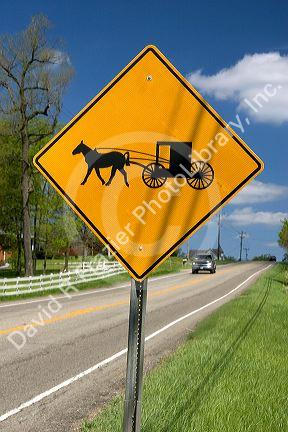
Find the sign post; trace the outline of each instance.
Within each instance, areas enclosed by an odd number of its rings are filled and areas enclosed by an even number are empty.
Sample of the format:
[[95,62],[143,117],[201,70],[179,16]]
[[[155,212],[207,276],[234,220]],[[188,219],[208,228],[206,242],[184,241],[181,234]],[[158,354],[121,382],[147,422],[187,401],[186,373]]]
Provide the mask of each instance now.
[[140,432],[140,424],[144,347],[144,329],[147,295],[147,277],[153,271],[191,236],[199,229],[264,169],[262,161],[155,46],[147,46],[47,144],[34,156],[34,164],[52,186],[95,235],[106,245],[116,259],[125,267],[132,278],[129,329],[126,393],[124,415],[124,432]]
[[147,298],[147,279],[141,282],[131,279],[130,313],[129,318],[128,348],[127,361],[126,386],[124,409],[123,432],[140,432],[141,414],[142,384],[143,380],[144,347],[145,343],[145,321]]

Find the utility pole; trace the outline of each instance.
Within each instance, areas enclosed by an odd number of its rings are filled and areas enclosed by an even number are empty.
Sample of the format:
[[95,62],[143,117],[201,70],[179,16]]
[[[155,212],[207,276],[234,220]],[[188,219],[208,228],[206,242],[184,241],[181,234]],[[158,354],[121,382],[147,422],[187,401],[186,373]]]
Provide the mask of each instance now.
[[221,245],[220,247],[221,231],[221,212],[219,212],[218,219],[218,231],[217,248],[217,258],[219,262],[220,259],[220,251]]
[[190,247],[190,237],[187,241],[187,261],[189,261]]
[[243,248],[245,251],[246,257],[246,261],[248,261],[248,254],[249,248]]
[[242,257],[243,245],[243,240],[245,237],[245,232],[243,231],[241,231],[240,235],[239,233],[240,241],[240,254],[239,261],[242,261]]

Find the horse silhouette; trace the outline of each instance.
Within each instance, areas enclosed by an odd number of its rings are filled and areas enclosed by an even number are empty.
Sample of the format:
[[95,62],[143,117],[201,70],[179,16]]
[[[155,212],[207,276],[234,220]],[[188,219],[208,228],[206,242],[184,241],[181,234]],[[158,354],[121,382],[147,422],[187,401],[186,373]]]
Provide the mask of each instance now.
[[105,186],[109,186],[115,175],[117,170],[119,170],[123,176],[126,186],[129,187],[127,173],[124,168],[125,165],[129,165],[129,152],[122,153],[115,151],[110,152],[106,153],[100,153],[95,149],[90,149],[82,140],[78,146],[74,149],[72,153],[73,155],[82,154],[84,157],[88,167],[86,175],[81,184],[84,185],[87,181],[93,169],[94,169],[99,179],[104,186],[105,182],[100,173],[100,168],[112,167],[110,177]]

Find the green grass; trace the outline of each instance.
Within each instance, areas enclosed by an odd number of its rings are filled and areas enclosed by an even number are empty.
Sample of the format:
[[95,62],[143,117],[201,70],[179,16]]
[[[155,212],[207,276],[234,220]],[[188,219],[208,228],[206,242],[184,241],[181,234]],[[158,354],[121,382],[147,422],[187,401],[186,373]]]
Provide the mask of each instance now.
[[[3,278],[17,278],[19,275],[16,270],[15,270],[12,268],[6,268],[8,269],[4,269],[0,270],[0,279]],[[54,268],[50,268],[50,266],[49,266],[46,271],[46,274],[55,273],[59,273],[59,271],[63,269],[63,266],[58,266],[58,269]],[[43,270],[37,268],[35,274],[39,276],[44,274]],[[24,277],[24,272],[22,272],[20,276],[20,277]]]
[[[94,289],[112,286],[118,284],[122,282],[126,282],[130,280],[130,276],[126,273],[123,273],[107,278],[100,279],[96,281],[92,282],[84,282],[75,286],[79,291],[81,290]],[[165,274],[172,273],[180,271],[183,267],[182,263],[182,259],[175,257],[171,257],[162,264],[153,272],[151,276],[159,276]],[[0,296],[0,303],[6,301],[12,301],[29,298],[46,296],[52,294],[58,294],[62,292],[57,289],[49,290],[37,292],[33,292],[25,294],[20,294],[16,296]],[[73,290],[69,291],[73,293]]]
[[[47,259],[46,266],[46,274],[54,273],[58,273],[63,270],[64,266],[64,258],[54,258],[52,259]],[[0,278],[14,278],[19,276],[15,269],[11,267],[7,269],[0,269]],[[36,266],[36,270],[35,275],[39,275],[44,274],[44,259],[37,259]],[[81,257],[69,257],[69,265],[72,264],[68,270],[75,270],[75,267],[71,266],[75,263],[82,264],[83,258]],[[97,260],[97,257],[89,257],[84,258],[86,262],[93,261]],[[21,276],[24,276],[24,268],[22,268],[22,272]]]
[[[92,282],[84,282],[80,284],[75,285],[75,287],[78,291],[108,287],[119,283],[128,281],[129,279],[128,274],[124,273],[104,279],[100,279],[96,281]],[[23,299],[39,297],[44,297],[50,295],[54,295],[61,294],[61,290],[57,289],[48,290],[28,293],[10,296],[0,296],[0,303],[7,301],[13,301]],[[73,288],[68,292],[73,293]]]
[[1,269],[0,272],[0,278],[13,278],[18,276],[16,271],[10,268],[6,268],[8,269]]
[[[238,298],[223,306],[200,324],[185,344],[146,377],[144,384],[142,426],[141,432],[273,432],[288,431],[288,305],[288,266],[277,265],[260,278],[250,289]],[[115,399],[91,422],[85,422],[82,428],[83,432],[121,432],[123,398],[120,396]]]
[[[55,273],[59,273],[60,270],[63,270],[64,262],[63,257],[58,259],[48,259],[47,261],[46,274]],[[179,268],[183,267],[182,258],[175,257],[171,257],[171,258],[167,260],[156,270],[157,274],[167,270],[172,266],[176,266],[176,263]],[[13,278],[18,277],[17,271],[12,268],[6,269],[0,269],[0,278]],[[43,268],[43,260],[37,260],[36,270],[35,274],[40,275],[44,273]],[[82,257],[71,257],[69,263],[77,263],[82,264]],[[230,260],[224,260],[222,261],[217,261],[217,265],[221,265],[226,264],[234,262]],[[189,260],[186,264],[184,268],[190,268],[192,264]],[[71,266],[69,270],[73,271],[76,268]],[[91,257],[88,257],[88,260],[91,259]],[[24,276],[24,273],[21,275]]]

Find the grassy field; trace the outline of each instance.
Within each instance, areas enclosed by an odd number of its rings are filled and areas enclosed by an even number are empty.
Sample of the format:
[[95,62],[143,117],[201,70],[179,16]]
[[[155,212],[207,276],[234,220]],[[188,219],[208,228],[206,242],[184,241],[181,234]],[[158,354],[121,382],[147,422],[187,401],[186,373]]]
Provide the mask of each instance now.
[[[170,357],[148,375],[144,383],[142,432],[283,432],[288,430],[288,266],[278,264],[261,277],[245,294],[225,305],[202,322],[189,338],[189,340]],[[93,422],[85,422],[82,432],[121,432],[123,399],[119,395]]]
[[[76,285],[77,290],[93,289],[111,286],[122,282],[126,282],[130,280],[130,276],[126,273],[123,273],[107,278],[100,279],[96,281],[92,282],[85,282]],[[171,257],[162,264],[152,273],[152,277],[155,276],[159,276],[163,274],[173,273],[179,271],[183,268],[182,259],[177,257]],[[33,292],[26,294],[20,294],[16,296],[0,296],[0,302],[7,301],[13,301],[16,299],[23,299],[27,298],[36,297],[46,296],[50,294],[59,294],[60,290],[55,289],[53,290],[49,290],[37,292]],[[185,267],[190,269],[190,264]]]
[[[64,260],[60,258],[61,259],[48,259],[47,262],[46,274],[54,273],[58,273],[58,272],[63,270],[64,264]],[[182,258],[175,257],[171,257],[156,270],[156,272],[166,271],[168,269],[176,263],[181,267],[182,265]],[[18,276],[17,272],[11,268],[6,269],[0,269],[0,278],[14,278]],[[81,265],[82,261],[82,257],[71,257],[69,262],[70,268],[68,269],[72,271],[76,268],[72,265],[76,263]],[[36,275],[40,275],[44,273],[43,270],[43,260],[38,259],[37,262],[36,271]],[[224,260],[222,261],[217,261],[217,265],[221,265],[234,262],[230,260]],[[186,268],[191,267],[191,262],[186,263]],[[88,256],[85,261],[89,261],[93,258]],[[93,260],[95,260],[94,256]]]
[[[54,258],[52,259],[47,259],[46,270],[46,274],[54,273],[58,273],[63,270],[64,266],[64,258]],[[7,269],[0,269],[0,278],[6,277],[7,278],[11,277],[14,278],[18,276],[17,272],[11,267]],[[44,260],[38,258],[36,265],[36,275],[44,274]],[[76,268],[72,264],[77,264],[82,265],[82,257],[70,257],[69,260],[70,269],[71,271]],[[98,259],[95,257],[87,257],[85,260],[86,262]],[[24,276],[24,270],[23,268],[21,276]]]

